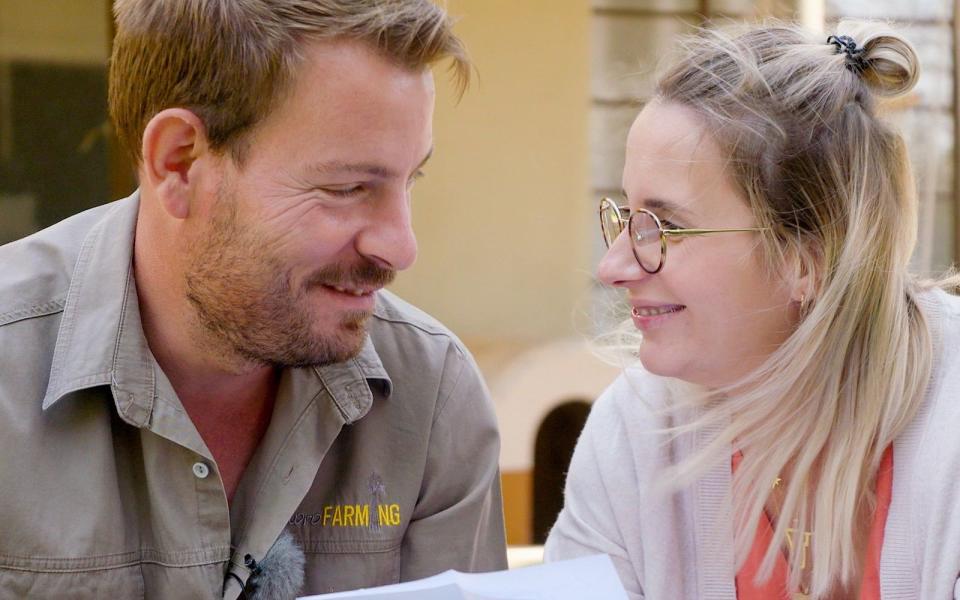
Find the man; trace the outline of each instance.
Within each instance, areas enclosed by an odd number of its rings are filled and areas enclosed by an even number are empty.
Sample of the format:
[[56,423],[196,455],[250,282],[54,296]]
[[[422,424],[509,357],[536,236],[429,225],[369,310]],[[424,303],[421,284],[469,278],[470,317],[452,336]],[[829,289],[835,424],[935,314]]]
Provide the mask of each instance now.
[[[434,89],[428,66],[447,57],[462,78],[469,72],[466,57],[443,12],[427,0],[116,0],[117,31],[110,72],[110,109],[119,135],[136,162],[141,187],[132,197],[81,214],[0,249],[0,584],[3,597],[192,598],[320,593],[423,577],[450,568],[478,571],[506,567],[497,462],[499,444],[491,404],[473,361],[458,340],[436,321],[381,289],[416,258],[410,211],[411,188],[431,153]],[[302,587],[295,572],[285,588],[270,579],[294,572],[305,559]]]

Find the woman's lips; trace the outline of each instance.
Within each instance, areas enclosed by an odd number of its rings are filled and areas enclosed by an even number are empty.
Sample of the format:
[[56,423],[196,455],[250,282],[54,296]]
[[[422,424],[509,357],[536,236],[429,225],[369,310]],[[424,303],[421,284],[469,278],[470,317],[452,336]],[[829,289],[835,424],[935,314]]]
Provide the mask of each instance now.
[[670,305],[634,305],[631,311],[631,315],[635,325],[638,329],[647,330],[660,326],[672,317],[686,308],[684,305],[668,304]]
[[633,307],[631,313],[637,317],[653,317],[665,314],[677,312],[685,307],[678,305],[670,305],[668,306],[646,307]]

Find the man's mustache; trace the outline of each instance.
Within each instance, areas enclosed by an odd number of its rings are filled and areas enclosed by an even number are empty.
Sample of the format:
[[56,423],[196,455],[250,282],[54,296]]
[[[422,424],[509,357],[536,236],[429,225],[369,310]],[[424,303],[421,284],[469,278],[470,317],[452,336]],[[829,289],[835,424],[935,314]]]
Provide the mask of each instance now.
[[311,276],[307,282],[308,286],[313,285],[320,285],[344,287],[384,287],[390,284],[396,276],[396,271],[378,266],[370,260],[364,259],[361,263],[346,266],[339,264],[329,265],[324,267]]

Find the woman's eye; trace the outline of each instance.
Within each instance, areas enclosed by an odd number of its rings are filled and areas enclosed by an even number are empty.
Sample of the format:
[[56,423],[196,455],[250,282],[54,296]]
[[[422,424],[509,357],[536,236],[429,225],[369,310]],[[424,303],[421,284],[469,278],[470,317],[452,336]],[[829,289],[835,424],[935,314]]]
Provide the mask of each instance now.
[[661,225],[664,230],[677,230],[682,229],[682,227],[670,221],[662,220]]

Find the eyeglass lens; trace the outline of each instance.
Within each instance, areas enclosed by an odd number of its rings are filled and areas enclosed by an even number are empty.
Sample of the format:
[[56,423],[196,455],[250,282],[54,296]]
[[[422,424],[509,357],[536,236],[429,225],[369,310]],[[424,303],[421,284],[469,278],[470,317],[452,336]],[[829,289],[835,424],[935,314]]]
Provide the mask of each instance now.
[[644,269],[649,272],[656,272],[660,267],[662,256],[661,234],[659,224],[653,215],[644,211],[637,211],[630,215],[629,227],[632,249],[637,260]]
[[614,242],[624,228],[624,223],[621,219],[619,211],[614,203],[607,201],[601,205],[600,215],[602,232],[605,244],[609,248]]

